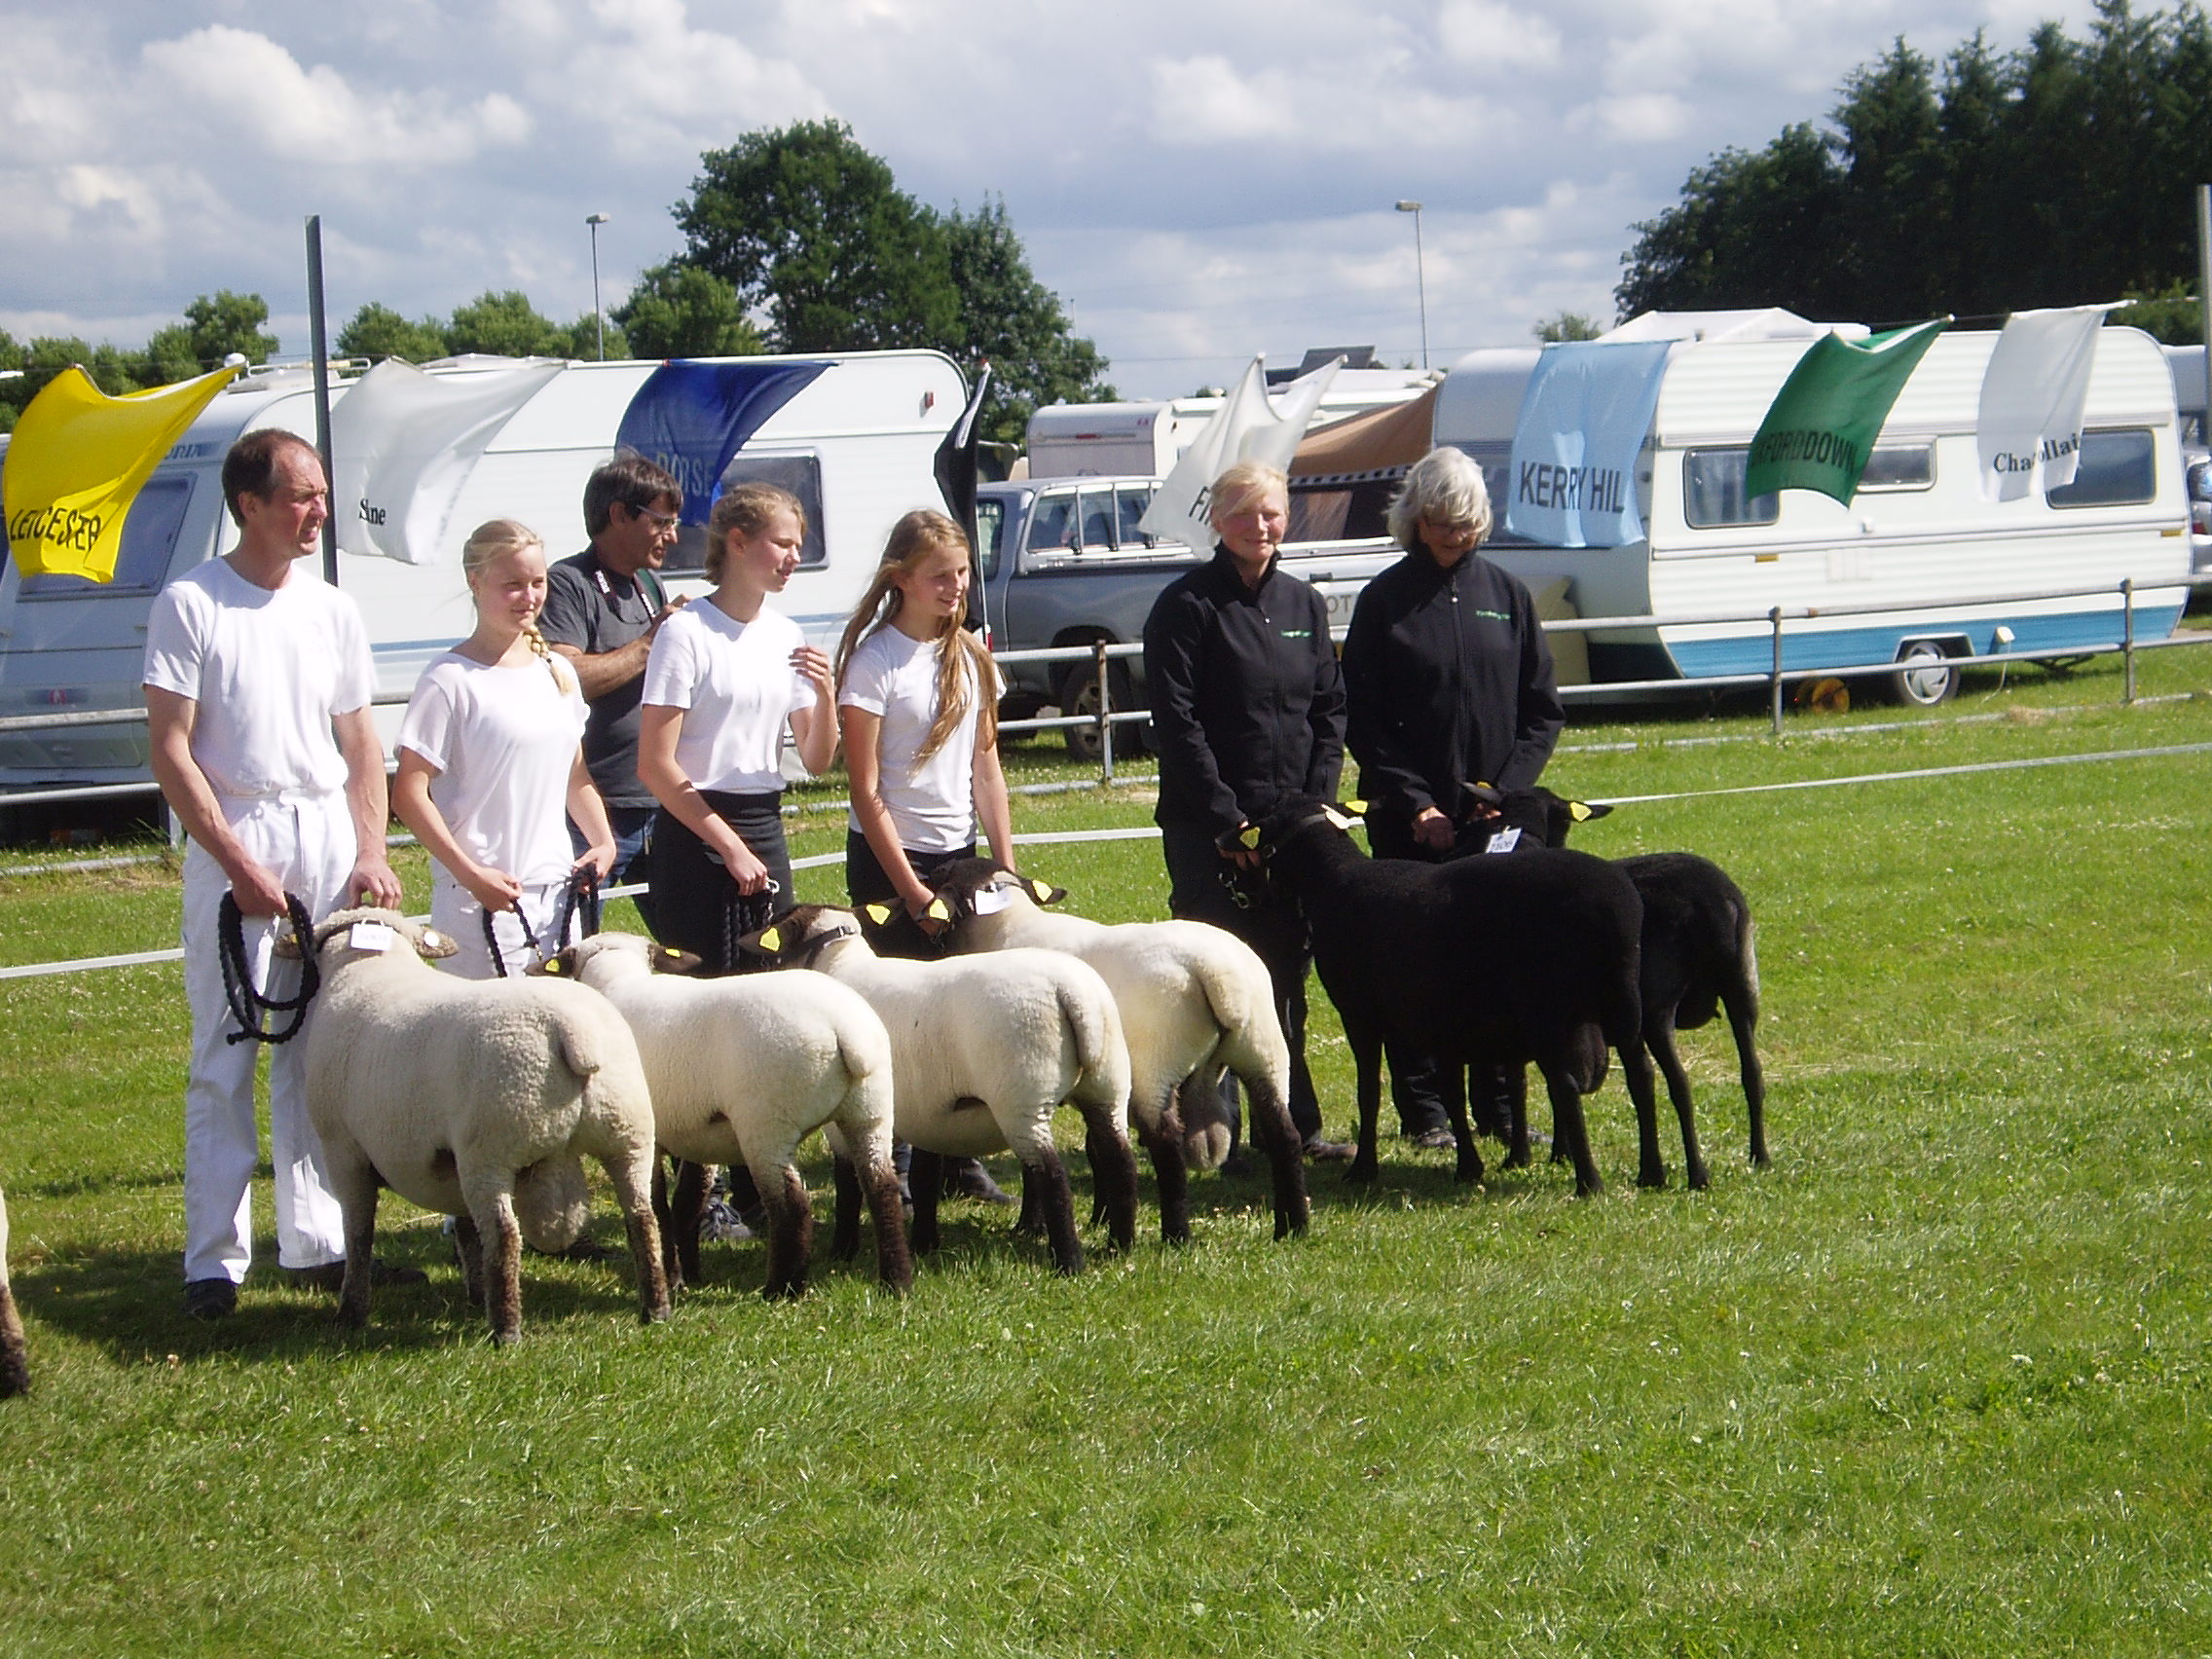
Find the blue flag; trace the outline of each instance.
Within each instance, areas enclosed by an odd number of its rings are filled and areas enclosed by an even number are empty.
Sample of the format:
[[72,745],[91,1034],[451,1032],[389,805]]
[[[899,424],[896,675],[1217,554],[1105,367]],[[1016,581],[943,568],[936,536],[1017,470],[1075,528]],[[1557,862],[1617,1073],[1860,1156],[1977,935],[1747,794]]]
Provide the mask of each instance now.
[[1516,426],[1510,465],[1506,527],[1514,534],[1541,543],[1568,547],[1612,547],[1638,541],[1643,535],[1636,495],[1637,461],[1651,426],[1671,342],[1588,342],[1546,345],[1528,384]]
[[617,448],[633,451],[662,466],[678,480],[683,494],[681,517],[684,524],[704,524],[718,495],[720,477],[735,454],[762,424],[832,364],[829,361],[760,360],[711,361],[677,359],[664,363],[640,387],[625,410],[617,435]]

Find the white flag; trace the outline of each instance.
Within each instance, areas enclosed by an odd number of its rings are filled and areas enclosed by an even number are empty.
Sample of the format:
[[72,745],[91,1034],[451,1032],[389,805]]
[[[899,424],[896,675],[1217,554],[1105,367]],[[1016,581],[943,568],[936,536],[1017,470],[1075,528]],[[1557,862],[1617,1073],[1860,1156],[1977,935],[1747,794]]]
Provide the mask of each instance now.
[[1271,402],[1265,383],[1264,359],[1256,357],[1230,397],[1200,431],[1162,483],[1139,523],[1142,531],[1161,538],[1207,549],[1216,539],[1208,515],[1211,484],[1222,472],[1239,461],[1252,460],[1286,469],[1318,405],[1345,360],[1341,355],[1284,387],[1278,406]]
[[439,563],[448,521],[461,488],[485,449],[510,417],[567,366],[560,360],[534,360],[522,367],[482,374],[432,376],[398,359],[387,359],[348,388],[331,415],[332,510],[341,551],[421,565]]
[[1981,495],[1987,500],[2014,499],[2072,482],[2078,465],[2083,423],[2097,334],[2105,315],[2116,304],[2013,313],[1992,350],[1982,385],[1977,421]]

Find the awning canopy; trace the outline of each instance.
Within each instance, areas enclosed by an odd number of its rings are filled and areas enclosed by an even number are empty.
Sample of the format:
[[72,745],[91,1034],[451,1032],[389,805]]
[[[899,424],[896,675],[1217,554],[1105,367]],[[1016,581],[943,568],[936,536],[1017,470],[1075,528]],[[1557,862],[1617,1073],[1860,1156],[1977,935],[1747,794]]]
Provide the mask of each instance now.
[[1287,470],[1295,488],[1343,486],[1396,477],[1430,451],[1437,390],[1433,387],[1411,401],[1357,415],[1309,430],[1300,444]]

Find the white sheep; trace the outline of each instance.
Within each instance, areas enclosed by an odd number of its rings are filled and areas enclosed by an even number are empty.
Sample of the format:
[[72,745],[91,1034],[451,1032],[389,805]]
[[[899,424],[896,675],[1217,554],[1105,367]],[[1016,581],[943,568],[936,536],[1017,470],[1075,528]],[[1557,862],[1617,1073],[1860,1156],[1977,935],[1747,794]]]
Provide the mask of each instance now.
[[[624,1214],[645,1321],[666,1319],[670,1307],[649,1198],[654,1125],[644,1069],[628,1027],[607,1000],[579,985],[549,979],[466,980],[437,972],[424,961],[452,953],[452,941],[387,909],[339,911],[314,932],[322,985],[306,1037],[308,1101],[343,1215],[348,1245],[339,1317],[355,1327],[367,1321],[375,1217],[380,1187],[458,1218],[457,1236],[471,1296],[483,1294],[496,1342],[513,1342],[520,1329],[519,1249],[532,1196],[547,1196],[561,1211],[548,1226],[532,1228],[533,1242],[552,1247],[574,1235],[581,1154],[603,1162]],[[493,1241],[492,1272],[484,1273],[482,1237]]]
[[[794,1158],[799,1144],[818,1127],[830,1129],[835,1150],[862,1170],[875,1228],[881,1282],[902,1294],[911,1286],[911,1265],[892,1151],[893,1067],[890,1041],[881,1020],[858,993],[819,973],[695,979],[685,977],[700,959],[633,934],[604,933],[562,950],[537,972],[569,976],[608,998],[628,1022],[645,1066],[659,1144],[670,1156],[697,1164],[743,1161],[752,1172],[770,1221],[765,1297],[797,1297],[806,1288],[813,1219],[809,1198]],[[659,1211],[672,1286],[698,1274],[696,1208],[673,1217]]]
[[0,1195],[0,1399],[22,1394],[30,1387],[24,1333],[12,1289],[7,1263],[8,1220],[4,1195]]
[[1218,1164],[1220,1154],[1186,1129],[1176,1103],[1184,1085],[1211,1093],[1225,1069],[1238,1077],[1250,1101],[1254,1139],[1271,1159],[1275,1237],[1306,1230],[1309,1216],[1302,1149],[1288,1112],[1289,1058],[1267,968],[1251,948],[1220,927],[1184,919],[1112,926],[1041,908],[1066,898],[1063,890],[1025,879],[994,861],[977,857],[948,866],[936,889],[947,907],[955,950],[988,952],[1034,946],[1075,955],[1098,972],[1116,997],[1131,1065],[1130,1110],[1157,1172],[1163,1238],[1176,1243],[1189,1237],[1186,1161]]
[[[895,1086],[895,1133],[913,1146],[914,1248],[925,1253],[937,1246],[938,1155],[976,1157],[1011,1147],[1024,1167],[1025,1183],[1042,1192],[1047,1234],[1057,1271],[1073,1274],[1084,1266],[1068,1180],[1051,1133],[1053,1112],[1068,1101],[1082,1113],[1113,1246],[1125,1249],[1133,1238],[1136,1182],[1127,1137],[1128,1063],[1114,998],[1093,969],[1054,951],[1008,951],[984,960],[913,961],[877,956],[852,910],[803,904],[740,944],[784,966],[813,967],[858,991],[881,1017],[891,1042]],[[840,1229],[846,1225],[849,1202],[840,1182]]]

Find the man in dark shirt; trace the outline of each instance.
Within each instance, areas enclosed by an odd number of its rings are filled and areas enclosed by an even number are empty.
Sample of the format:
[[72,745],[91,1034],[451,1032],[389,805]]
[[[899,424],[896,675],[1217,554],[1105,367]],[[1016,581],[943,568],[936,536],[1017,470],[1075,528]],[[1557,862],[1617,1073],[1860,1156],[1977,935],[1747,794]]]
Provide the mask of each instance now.
[[[590,713],[583,742],[585,758],[616,834],[617,853],[612,879],[638,879],[645,871],[637,866],[658,803],[638,778],[636,765],[643,678],[652,640],[666,615],[684,601],[670,604],[656,574],[677,535],[682,497],[678,482],[659,465],[635,455],[623,455],[594,470],[584,490],[583,508],[591,548],[549,568],[547,599],[538,624],[547,644],[574,663]],[[648,895],[640,894],[637,904],[648,927],[653,923]]]
[[1240,462],[1213,485],[1213,523],[1223,539],[1213,562],[1167,586],[1156,602],[1143,632],[1144,661],[1161,765],[1158,807],[1174,915],[1220,925],[1249,943],[1270,969],[1291,1062],[1290,1114],[1310,1157],[1349,1157],[1350,1147],[1322,1141],[1319,1108],[1304,1053],[1305,985],[1310,955],[1304,923],[1289,906],[1277,903],[1236,904],[1223,879],[1257,860],[1236,842],[1237,832],[1290,794],[1335,795],[1344,753],[1344,696],[1323,598],[1306,583],[1280,571],[1277,553],[1287,523],[1287,491],[1279,470]]

